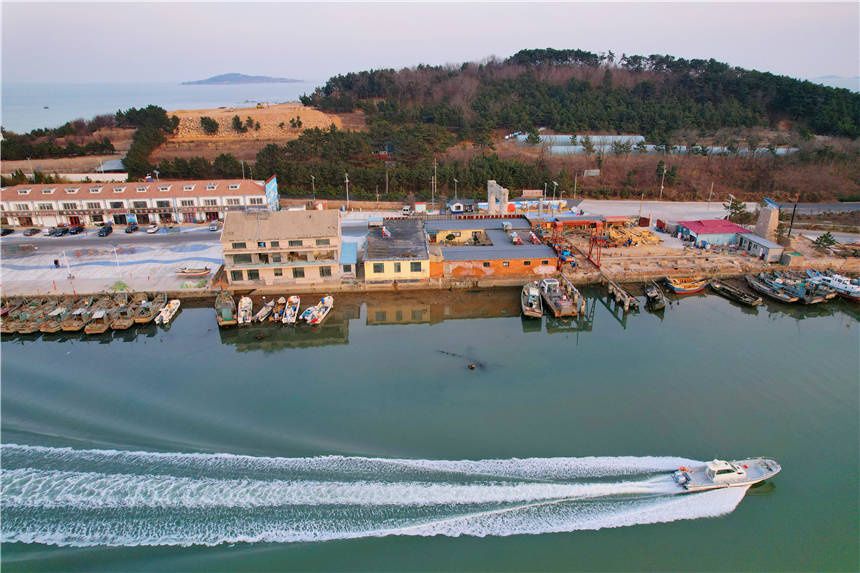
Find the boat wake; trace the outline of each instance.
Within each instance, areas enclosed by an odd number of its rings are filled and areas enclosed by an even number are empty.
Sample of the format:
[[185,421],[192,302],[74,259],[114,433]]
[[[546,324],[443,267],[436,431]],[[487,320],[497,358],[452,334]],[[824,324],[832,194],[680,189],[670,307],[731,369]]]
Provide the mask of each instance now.
[[416,460],[331,456],[311,458],[271,458],[217,454],[180,454],[2,445],[2,499],[1,541],[77,546],[206,545],[240,542],[296,542],[394,535],[498,536],[588,530],[718,516],[731,512],[744,496],[746,488],[732,488],[685,495],[667,472],[694,460],[671,457],[536,458],[474,461]]

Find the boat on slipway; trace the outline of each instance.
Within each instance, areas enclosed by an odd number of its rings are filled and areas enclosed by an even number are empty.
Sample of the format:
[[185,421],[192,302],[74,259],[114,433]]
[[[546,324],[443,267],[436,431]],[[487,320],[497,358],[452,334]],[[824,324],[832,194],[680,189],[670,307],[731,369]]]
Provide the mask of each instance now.
[[647,299],[648,307],[653,311],[664,309],[667,303],[665,294],[658,284],[654,281],[651,281],[644,286],[644,292]]
[[677,279],[666,277],[665,281],[668,287],[673,293],[677,295],[698,293],[703,290],[708,285],[708,280],[703,278],[695,278]]
[[282,320],[282,324],[293,325],[296,323],[299,313],[300,301],[300,297],[296,295],[289,296]]
[[762,303],[763,299],[759,296],[754,295],[737,288],[729,284],[719,280],[714,279],[709,281],[709,285],[714,292],[730,300],[749,306],[753,307]]
[[733,487],[747,487],[771,478],[781,471],[781,466],[774,460],[761,457],[734,461],[712,460],[702,465],[690,466],[682,466],[673,473],[673,478],[676,483],[691,492]]
[[172,299],[167,304],[154,319],[156,324],[160,324],[165,326],[169,324],[179,310],[181,304],[179,299]]
[[786,292],[782,289],[767,283],[759,277],[750,275],[746,275],[745,280],[752,289],[758,292],[781,302],[790,303],[797,302],[798,298],[791,294]]
[[231,294],[226,291],[220,291],[216,298],[215,305],[216,317],[219,327],[236,325],[238,323],[235,302]]
[[201,267],[189,267],[181,267],[175,270],[175,274],[179,277],[190,278],[199,278],[207,276],[211,273],[211,269],[207,266]]
[[241,297],[239,302],[237,320],[239,325],[245,325],[250,323],[252,319],[253,303],[252,298],[245,296]]
[[327,317],[333,306],[333,297],[329,295],[326,295],[314,306],[307,308],[301,315],[301,319],[305,320],[310,325],[319,325]]
[[521,294],[521,306],[523,314],[528,317],[539,318],[543,317],[543,308],[539,284],[536,280],[523,286]]

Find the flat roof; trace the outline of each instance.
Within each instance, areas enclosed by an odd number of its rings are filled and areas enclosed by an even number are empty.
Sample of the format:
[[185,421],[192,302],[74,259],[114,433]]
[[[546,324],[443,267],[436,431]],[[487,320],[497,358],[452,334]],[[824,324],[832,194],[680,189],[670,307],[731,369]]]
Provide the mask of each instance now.
[[784,247],[764,238],[752,233],[740,233],[740,237],[741,236],[752,242],[769,249],[784,248]]
[[510,223],[512,230],[529,230],[531,226],[525,217],[512,217],[510,218],[471,219],[429,220],[425,222],[425,230],[430,233],[446,230],[474,230],[503,229],[503,223]]
[[341,265],[350,264],[357,264],[357,243],[350,241],[342,243],[341,249],[340,262]]
[[559,221],[557,222],[598,221],[605,222],[607,218],[601,215],[583,215],[561,214],[556,215],[550,214],[538,215],[527,215],[526,218],[530,221],[535,222]]
[[[364,257],[365,261],[372,260],[425,259],[429,258],[429,253],[427,239],[425,234],[423,221],[419,219],[387,219],[383,227],[368,229],[367,240]],[[383,228],[392,236],[388,237],[383,236]]]
[[334,210],[305,210],[301,211],[261,211],[247,212],[233,211],[226,214],[221,240],[222,242],[235,242],[280,240],[292,238],[327,238],[339,236],[339,213]]
[[91,201],[100,200],[123,200],[198,197],[243,196],[249,195],[265,197],[265,188],[263,182],[252,180],[233,179],[225,180],[213,179],[209,180],[168,180],[137,182],[85,182],[38,184],[21,184],[4,188],[0,192],[0,201],[41,201],[64,200]]
[[508,244],[496,246],[468,246],[442,247],[442,256],[445,261],[497,260],[537,259],[538,258],[555,259],[557,256],[554,250],[546,245],[527,244],[521,245]]

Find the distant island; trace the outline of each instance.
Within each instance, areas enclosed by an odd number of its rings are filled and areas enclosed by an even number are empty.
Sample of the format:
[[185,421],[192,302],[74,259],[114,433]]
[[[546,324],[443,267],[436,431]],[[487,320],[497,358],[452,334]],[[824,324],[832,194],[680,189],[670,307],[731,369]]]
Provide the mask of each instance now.
[[223,85],[246,84],[273,83],[295,83],[300,82],[303,80],[264,76],[254,76],[237,73],[227,73],[201,80],[182,82],[181,85]]

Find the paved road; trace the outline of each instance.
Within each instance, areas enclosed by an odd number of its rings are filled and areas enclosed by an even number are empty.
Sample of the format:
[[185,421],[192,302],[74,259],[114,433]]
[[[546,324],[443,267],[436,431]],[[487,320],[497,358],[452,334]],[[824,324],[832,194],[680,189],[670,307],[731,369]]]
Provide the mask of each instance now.
[[[851,212],[860,210],[860,202],[836,202],[834,203],[798,203],[797,212],[803,214],[827,213],[832,212]],[[778,203],[782,212],[791,212],[793,208],[794,203]]]
[[150,245],[159,245],[208,242],[220,242],[220,232],[212,232],[196,229],[192,231],[166,234],[162,233],[150,235],[143,232],[127,234],[119,230],[106,237],[98,237],[96,230],[90,230],[84,235],[68,235],[61,237],[46,237],[39,235],[26,237],[18,231],[1,239],[0,244],[4,246],[26,243],[32,243],[41,249],[90,248],[101,245],[133,245],[137,246]]

